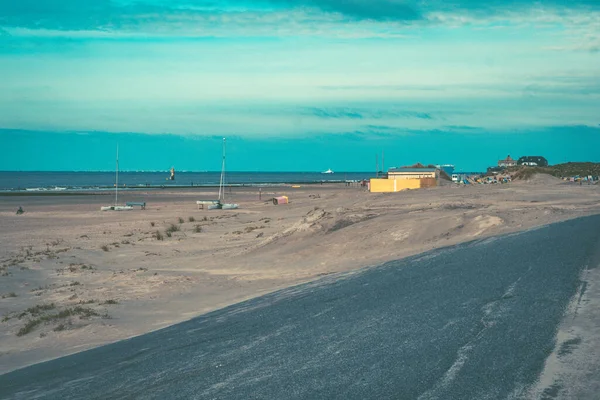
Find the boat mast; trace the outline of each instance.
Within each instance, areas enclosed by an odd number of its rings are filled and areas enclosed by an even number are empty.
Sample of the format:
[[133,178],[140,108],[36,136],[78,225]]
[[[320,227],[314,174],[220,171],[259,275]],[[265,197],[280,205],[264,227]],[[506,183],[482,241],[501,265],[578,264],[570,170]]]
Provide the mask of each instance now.
[[115,194],[115,207],[118,203],[118,175],[119,169],[118,150],[118,145],[117,143],[116,154],[116,175]]
[[227,139],[223,138],[222,151],[222,168],[220,180],[219,191],[219,200],[225,201],[224,200],[224,185],[225,159],[225,148],[226,140]]

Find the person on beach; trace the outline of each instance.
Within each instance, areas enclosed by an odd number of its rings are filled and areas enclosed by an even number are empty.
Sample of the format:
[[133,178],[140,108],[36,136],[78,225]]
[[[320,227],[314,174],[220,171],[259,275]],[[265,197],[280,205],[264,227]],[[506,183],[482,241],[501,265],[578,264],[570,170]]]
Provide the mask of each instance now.
[[20,215],[24,213],[24,211],[21,206],[20,206],[16,213],[18,215]]

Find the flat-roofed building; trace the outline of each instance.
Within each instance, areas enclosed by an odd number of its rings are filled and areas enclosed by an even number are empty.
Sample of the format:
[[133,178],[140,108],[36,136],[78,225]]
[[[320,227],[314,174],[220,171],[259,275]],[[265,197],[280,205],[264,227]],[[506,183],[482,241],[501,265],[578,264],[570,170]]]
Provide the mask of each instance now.
[[393,168],[389,169],[386,177],[382,179],[370,179],[369,190],[372,192],[398,192],[404,190],[424,188],[435,187],[439,176],[439,170],[436,168],[422,168],[409,167],[405,168]]
[[388,171],[388,179],[418,179],[431,178],[438,179],[438,169],[434,168],[393,168]]

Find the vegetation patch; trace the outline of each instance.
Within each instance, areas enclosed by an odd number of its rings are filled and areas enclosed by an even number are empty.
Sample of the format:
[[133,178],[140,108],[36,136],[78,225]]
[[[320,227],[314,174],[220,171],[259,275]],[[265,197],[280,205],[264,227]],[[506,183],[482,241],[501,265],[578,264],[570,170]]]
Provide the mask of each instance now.
[[68,308],[54,314],[50,314],[40,315],[36,318],[30,320],[17,332],[17,336],[23,336],[35,330],[39,325],[59,321],[71,317],[88,318],[98,316],[102,316],[92,309],[87,307],[75,306],[77,307]]
[[102,247],[101,245],[101,249],[106,252],[110,251],[109,250],[109,247],[107,245],[103,245]]
[[166,232],[170,232],[171,233],[175,232],[180,231],[180,227],[178,225],[172,224],[167,228]]
[[263,229],[266,227],[264,226],[249,226],[251,227],[246,227],[244,230],[245,233],[249,233],[255,230],[259,229]]
[[20,319],[24,317],[28,314],[32,316],[36,316],[41,314],[45,312],[46,311],[55,309],[55,305],[54,303],[50,303],[48,304],[42,304],[31,307],[28,308],[18,315],[18,319]]
[[157,240],[162,240],[160,241],[164,240],[164,238],[161,232],[157,230],[154,235]]
[[198,224],[196,226],[195,224],[194,231],[196,233],[201,233],[202,231],[202,226]]
[[44,286],[40,286],[36,288],[32,289],[31,288],[31,292],[42,291],[42,290],[46,290],[50,289],[50,286],[48,285]]
[[189,216],[191,217],[188,217],[188,221],[191,222],[195,222],[195,218],[193,216]]
[[9,293],[2,295],[2,299],[8,298],[12,298],[17,297],[16,293],[12,292],[9,292]]
[[536,174],[548,174],[559,178],[566,177],[572,177],[579,176],[583,177],[591,175],[592,176],[600,176],[600,163],[586,162],[570,162],[546,167],[538,167],[522,166],[510,168],[506,171],[513,172],[513,179],[520,179],[525,180],[529,179]]
[[180,224],[183,224],[184,223],[184,219],[181,217],[179,217],[178,220]]

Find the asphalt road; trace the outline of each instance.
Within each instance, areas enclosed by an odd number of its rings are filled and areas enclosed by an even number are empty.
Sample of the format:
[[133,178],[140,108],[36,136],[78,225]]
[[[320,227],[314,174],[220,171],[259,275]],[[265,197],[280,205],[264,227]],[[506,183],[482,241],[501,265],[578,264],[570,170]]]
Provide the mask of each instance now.
[[579,287],[581,269],[597,265],[600,248],[600,215],[565,222],[522,233],[468,243],[349,274],[327,278],[315,283],[298,286],[229,307],[153,333],[30,367],[0,376],[0,399],[377,399],[490,399],[521,398],[539,376],[546,358],[554,347],[556,330],[568,303]]

